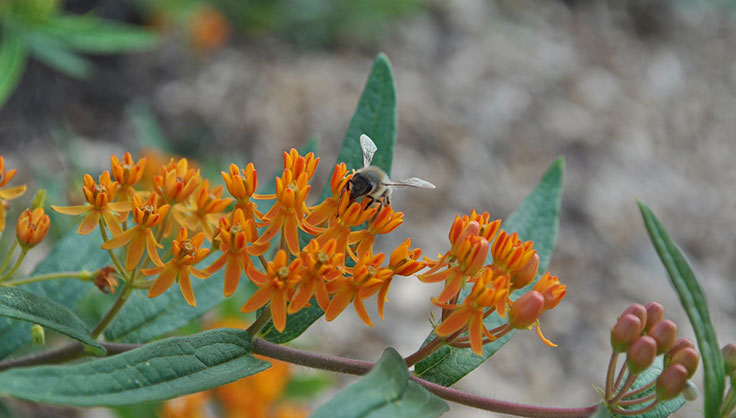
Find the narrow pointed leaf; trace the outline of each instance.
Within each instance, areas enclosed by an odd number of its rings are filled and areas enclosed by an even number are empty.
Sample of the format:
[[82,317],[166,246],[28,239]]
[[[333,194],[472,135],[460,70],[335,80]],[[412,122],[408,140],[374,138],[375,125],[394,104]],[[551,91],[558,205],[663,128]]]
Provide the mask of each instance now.
[[[502,224],[502,228],[510,232],[517,232],[523,241],[532,240],[540,258],[539,275],[544,273],[549,263],[557,235],[562,191],[563,159],[559,158],[547,171],[533,192],[529,194],[517,210]],[[483,356],[478,356],[469,348],[443,347],[415,365],[415,373],[422,378],[444,386],[450,386],[480,365],[510,340],[514,332],[512,331],[502,338],[483,346]],[[505,323],[506,319],[494,314],[483,320],[487,328],[492,329]],[[514,293],[513,299],[517,298],[533,284]],[[434,333],[430,333],[425,343],[434,338]],[[461,297],[467,295],[470,287],[466,287]]]
[[265,370],[270,364],[251,356],[251,344],[247,333],[241,330],[220,329],[203,332],[189,337],[174,337],[155,342],[125,353],[80,364],[55,366],[41,366],[10,370],[0,374],[0,393],[32,401],[63,405],[84,406],[117,406],[164,400],[216,387]]
[[81,56],[67,49],[63,43],[55,39],[36,32],[30,32],[23,35],[25,40],[29,46],[34,58],[42,62],[48,66],[71,77],[85,79],[92,71],[92,64]]
[[340,392],[332,399],[312,414],[311,418],[356,418],[369,417],[374,418],[415,417],[419,418],[440,416],[449,409],[445,401],[432,394],[419,384],[409,380],[409,373],[402,358],[396,350],[390,347],[384,351],[381,358],[371,371],[358,381]]
[[694,330],[703,362],[705,386],[704,400],[706,417],[714,417],[718,416],[723,396],[725,382],[724,365],[716,333],[711,321],[705,294],[683,252],[672,239],[664,227],[651,210],[643,202],[638,203],[647,229],[653,244],[668,273],[672,284],[679,297]]
[[20,80],[26,65],[27,59],[27,51],[16,34],[4,26],[0,31],[2,38],[0,41],[0,108],[3,106],[15,89]]
[[103,355],[107,352],[104,347],[92,338],[88,329],[82,320],[65,306],[37,294],[18,288],[0,288],[0,316],[24,321],[34,324],[38,324],[73,338],[93,348],[98,355]]
[[[352,118],[337,159],[338,162],[345,162],[348,169],[358,169],[363,166],[359,138],[362,133],[371,137],[378,148],[371,164],[381,168],[390,175],[392,166],[398,119],[396,103],[396,90],[390,62],[385,54],[380,53],[375,60],[362,94]],[[306,329],[324,314],[316,303],[312,300],[312,306],[289,316],[283,334],[276,331],[271,323],[264,327],[263,338],[271,342],[282,343],[290,341],[302,334]],[[322,201],[331,195],[329,178],[322,191],[319,201]],[[300,234],[300,244],[307,245],[310,237]]]
[[[50,255],[37,266],[32,275],[36,275],[66,271],[71,272],[85,270],[94,271],[111,264],[108,253],[99,248],[102,242],[98,234],[80,236],[73,230],[63,238],[59,240]],[[77,308],[78,302],[91,292],[100,293],[92,283],[71,279],[60,279],[34,283],[21,287],[24,289],[45,297],[63,305],[77,314]],[[26,343],[30,341],[30,324],[23,321],[0,319],[0,359],[13,352]]]
[[83,16],[65,15],[50,20],[38,29],[46,34],[53,36],[69,48],[86,53],[113,53],[137,51],[153,48],[158,42],[158,36],[153,32],[137,26],[125,24],[88,15]]

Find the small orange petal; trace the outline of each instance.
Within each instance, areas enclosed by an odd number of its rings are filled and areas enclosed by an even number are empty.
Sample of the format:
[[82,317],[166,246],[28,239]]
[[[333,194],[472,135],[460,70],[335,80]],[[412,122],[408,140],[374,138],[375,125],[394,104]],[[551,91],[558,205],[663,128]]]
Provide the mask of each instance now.
[[279,332],[283,332],[285,328],[286,324],[286,319],[287,315],[286,310],[286,296],[284,291],[278,291],[273,294],[270,307],[274,326]]
[[461,309],[453,313],[442,322],[434,331],[436,335],[441,336],[446,336],[454,333],[458,331],[464,327],[468,322],[471,312],[467,309]]
[[298,255],[300,250],[297,221],[295,216],[288,216],[285,221],[282,233],[284,233],[286,242],[288,247],[292,254]]
[[358,315],[365,324],[372,327],[373,325],[371,320],[362,301],[360,297],[353,297],[353,303],[354,307]]
[[224,293],[225,297],[229,297],[234,293],[237,288],[242,272],[242,264],[241,257],[236,256],[229,257],[225,272],[225,276]]
[[145,236],[140,230],[132,239],[128,247],[126,259],[126,270],[131,271],[137,266],[142,256],[145,249]]
[[196,302],[191,283],[189,274],[186,269],[182,269],[179,274],[179,282],[180,288],[185,299],[190,306],[196,307]]
[[177,272],[175,268],[168,267],[161,273],[152,286],[149,290],[148,295],[149,298],[153,298],[159,296],[169,288],[173,283],[176,277]]
[[107,241],[102,244],[101,247],[103,249],[108,249],[106,250],[117,248],[126,244],[130,241],[137,231],[139,231],[139,227],[136,226],[127,230]]
[[341,290],[334,296],[330,303],[325,312],[325,319],[328,321],[332,321],[346,308],[353,298],[353,294],[348,290]]
[[57,212],[67,215],[79,215],[90,211],[94,208],[90,205],[86,205],[64,206],[59,206],[51,205],[51,208]]
[[240,311],[246,313],[254,311],[258,309],[267,303],[271,297],[273,290],[270,286],[264,286],[257,290],[243,306],[241,307]]
[[78,229],[77,233],[81,235],[86,235],[92,232],[96,227],[99,221],[100,215],[98,211],[93,210],[88,213],[83,220]]

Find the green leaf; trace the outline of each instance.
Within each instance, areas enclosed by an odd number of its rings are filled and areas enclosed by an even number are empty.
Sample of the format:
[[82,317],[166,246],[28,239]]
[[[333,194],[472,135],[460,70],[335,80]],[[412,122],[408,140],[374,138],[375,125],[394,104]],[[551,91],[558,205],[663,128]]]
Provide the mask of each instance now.
[[26,41],[30,48],[34,58],[52,68],[73,78],[85,79],[92,73],[92,64],[82,57],[68,50],[64,44],[55,39],[43,35],[39,33],[30,33],[25,36]]
[[[37,275],[67,271],[71,272],[85,270],[94,271],[111,264],[108,253],[100,248],[102,242],[100,237],[96,234],[81,236],[73,230],[55,244],[54,251],[34,269],[33,275]],[[92,283],[66,279],[59,279],[33,283],[22,288],[45,297],[61,304],[78,314],[77,307],[80,300],[90,292],[99,292]],[[26,343],[30,341],[30,326],[27,322],[11,320],[1,320],[0,326],[0,359],[13,352]]]
[[207,331],[193,336],[169,338],[114,356],[73,365],[41,366],[11,370],[0,374],[0,392],[23,399],[47,403],[78,406],[104,406],[127,405],[168,399],[216,387],[265,370],[271,364],[250,356],[251,344],[247,333],[241,330],[221,329]]
[[371,371],[358,381],[340,392],[332,399],[312,414],[311,418],[356,418],[368,417],[375,418],[384,417],[388,418],[401,417],[436,417],[440,416],[449,409],[448,404],[417,383],[409,380],[409,373],[403,359],[395,349],[389,347],[384,352],[381,358]]
[[[373,158],[372,164],[381,168],[390,176],[397,132],[398,118],[396,99],[396,90],[390,62],[385,54],[379,53],[375,60],[364,89],[350,123],[336,162],[345,162],[348,170],[363,168],[362,154],[359,140],[360,134],[366,134],[373,140],[377,147],[377,151]],[[321,201],[330,196],[331,192],[328,178],[319,200]]]
[[650,209],[643,202],[638,202],[644,222],[654,246],[669,275],[672,284],[680,299],[693,327],[703,361],[705,386],[705,414],[706,418],[718,416],[725,386],[724,365],[715,330],[712,324],[705,295],[690,265],[682,251],[671,238],[664,227]]
[[145,50],[154,47],[158,42],[158,36],[153,32],[137,26],[125,24],[92,16],[64,15],[50,20],[38,29],[44,33],[55,37],[72,49],[82,52],[104,54]]
[[283,397],[286,399],[311,399],[317,396],[319,393],[328,388],[334,383],[334,380],[327,375],[323,374],[297,374],[292,375],[284,391]]
[[[502,228],[509,232],[516,232],[523,241],[532,240],[540,258],[539,275],[544,273],[549,263],[557,235],[562,191],[563,159],[559,158],[549,168],[533,192],[529,194],[517,210],[502,224]],[[483,346],[483,356],[478,356],[469,348],[443,347],[415,365],[415,374],[429,381],[445,386],[450,386],[484,362],[510,340],[514,330],[503,337]],[[492,329],[505,323],[506,319],[494,314],[483,320],[487,328]],[[513,293],[512,298],[517,298],[534,284],[530,285]],[[426,339],[425,344],[435,337],[433,332]],[[466,288],[463,297],[470,289]]]
[[26,65],[27,59],[27,51],[17,35],[6,27],[1,27],[2,38],[0,41],[0,107],[2,107],[16,88],[20,80]]
[[[224,301],[224,268],[204,280],[192,277],[192,286],[198,306],[193,307],[188,304],[181,293],[178,284],[174,283],[166,292],[155,298],[148,298],[144,292],[140,292],[131,297],[112,323],[105,332],[105,338],[110,341],[117,341],[133,343],[144,343],[170,332],[177,330],[203,315]],[[211,265],[220,253],[210,255],[201,262],[202,266]],[[238,293],[232,297],[239,297]]]
[[[381,167],[388,175],[391,171],[398,120],[395,85],[390,63],[385,54],[380,53],[375,60],[362,94],[352,118],[336,162],[345,162],[348,169],[357,169],[363,167],[359,138],[361,134],[368,134],[378,147],[371,164]],[[284,332],[280,333],[274,329],[272,322],[267,323],[262,334],[263,338],[273,343],[285,343],[296,338],[324,314],[316,303],[312,301],[312,306],[289,316]],[[319,202],[331,195],[330,182],[329,177],[322,191]],[[311,237],[300,235],[300,243],[305,246]]]
[[[642,414],[637,414],[636,417],[645,418],[666,418],[679,409],[685,404],[685,400],[681,395],[670,400],[658,403],[655,408]],[[635,390],[657,379],[663,368],[663,356],[659,356],[651,366],[637,377],[635,382],[630,390]],[[656,389],[654,385],[641,393],[626,399],[639,399],[653,394]],[[645,402],[644,404],[632,407],[624,407],[621,409],[632,410],[641,409],[642,405],[649,405],[651,402]],[[610,415],[619,418],[624,418],[627,416],[613,413]],[[620,384],[623,385],[625,377]]]
[[47,298],[19,288],[0,288],[0,316],[16,319],[40,325],[68,336],[94,348],[96,354],[103,356],[106,352],[105,348],[91,337],[88,329],[82,320],[64,306]]

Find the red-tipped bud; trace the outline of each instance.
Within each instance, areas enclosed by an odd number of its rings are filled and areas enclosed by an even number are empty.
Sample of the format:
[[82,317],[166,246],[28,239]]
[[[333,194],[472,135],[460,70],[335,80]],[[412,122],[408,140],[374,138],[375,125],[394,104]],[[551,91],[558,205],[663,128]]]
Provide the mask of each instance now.
[[690,340],[686,338],[681,338],[676,340],[674,344],[667,354],[668,357],[671,357],[679,351],[685,348],[695,348],[695,344]]
[[540,260],[538,254],[535,253],[531,259],[519,270],[517,274],[512,281],[511,285],[513,289],[518,289],[522,288],[531,282],[536,276],[539,268]]
[[649,330],[648,335],[654,338],[657,343],[657,355],[662,354],[670,350],[674,344],[676,339],[678,327],[673,321],[666,319],[658,322],[651,328]]
[[636,316],[640,319],[642,326],[642,332],[644,331],[644,327],[647,323],[647,310],[643,305],[639,304],[632,304],[627,308],[623,311],[621,316],[628,314],[632,314]]
[[627,365],[631,374],[639,374],[648,368],[654,361],[656,357],[657,345],[656,341],[652,337],[646,336],[641,336],[632,343],[627,352]]
[[679,364],[675,364],[668,367],[661,373],[657,379],[656,388],[657,397],[660,401],[664,401],[672,399],[676,397],[685,389],[687,380],[687,369],[683,366]]
[[646,324],[645,331],[649,331],[655,325],[664,318],[664,309],[662,305],[656,302],[650,302],[645,306],[647,314],[647,320]]
[[699,353],[693,348],[688,347],[677,351],[677,352],[670,357],[669,365],[677,364],[681,364],[687,369],[688,373],[688,378],[692,377],[698,367],[699,363]]
[[533,290],[526,293],[517,300],[511,307],[509,315],[509,324],[516,329],[526,329],[537,321],[544,309],[544,296],[538,292]]
[[722,350],[722,354],[725,366],[726,374],[730,376],[736,369],[736,344],[732,343],[728,343],[730,344],[725,345]]
[[627,351],[630,345],[641,335],[642,323],[640,319],[634,315],[630,314],[621,316],[611,331],[611,344],[614,351],[619,353]]

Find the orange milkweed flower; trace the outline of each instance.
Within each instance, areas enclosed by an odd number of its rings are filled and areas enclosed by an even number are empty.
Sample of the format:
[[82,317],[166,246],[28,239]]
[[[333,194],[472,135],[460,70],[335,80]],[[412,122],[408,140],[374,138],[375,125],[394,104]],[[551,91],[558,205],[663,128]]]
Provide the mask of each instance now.
[[236,164],[230,164],[228,173],[222,171],[221,174],[230,195],[236,199],[236,209],[242,210],[246,220],[254,220],[250,226],[251,230],[250,236],[254,241],[258,237],[256,225],[256,219],[262,219],[263,215],[257,208],[256,204],[250,201],[251,197],[256,198],[263,198],[268,197],[255,194],[258,184],[257,172],[252,162],[250,163],[241,171]]
[[360,202],[350,202],[350,196],[346,194],[340,198],[337,210],[337,215],[327,229],[316,238],[321,245],[332,239],[336,239],[337,245],[336,252],[342,252],[349,251],[348,242],[352,227],[359,226],[376,214],[377,206],[367,206]]
[[317,166],[319,162],[319,158],[315,158],[314,152],[310,152],[304,156],[300,156],[298,152],[295,148],[291,148],[289,152],[284,152],[284,169],[288,169],[292,171],[296,179],[303,173],[306,173],[308,181],[312,178]]
[[517,273],[530,262],[536,254],[532,241],[527,241],[522,243],[515,232],[510,235],[502,229],[491,247],[491,253],[493,257],[493,267],[500,270],[504,274],[512,275]]
[[298,228],[311,235],[318,235],[322,230],[307,223],[304,217],[308,210],[305,201],[311,188],[308,184],[309,173],[303,170],[297,178],[291,168],[285,168],[281,177],[276,177],[276,202],[270,210],[263,217],[263,224],[258,226],[268,226],[256,243],[262,244],[270,241],[280,230],[283,235],[288,248],[292,254],[297,255],[300,250]]
[[199,233],[190,240],[186,228],[181,228],[176,238],[172,243],[172,258],[165,265],[148,269],[141,270],[142,273],[149,276],[158,274],[159,275],[149,290],[148,297],[153,298],[158,296],[168,289],[172,285],[174,281],[178,281],[183,295],[186,301],[192,306],[196,306],[196,302],[191,283],[189,274],[190,272],[196,277],[203,279],[209,277],[210,274],[193,267],[202,260],[209,254],[210,250],[200,248],[205,238],[204,233]]
[[387,234],[393,231],[403,223],[404,212],[395,212],[391,206],[384,206],[378,213],[369,223],[366,229],[351,232],[348,237],[348,245],[358,243],[354,253],[359,257],[369,252],[372,252],[372,248],[375,241],[375,236],[379,234]]
[[97,183],[94,180],[89,174],[85,174],[83,178],[83,193],[89,205],[59,206],[51,205],[55,211],[66,215],[78,215],[88,213],[82,221],[77,231],[81,235],[86,235],[92,232],[98,225],[100,218],[104,219],[105,224],[113,235],[118,235],[122,233],[122,229],[120,225],[120,219],[122,216],[127,217],[127,212],[131,210],[131,201],[114,202],[118,189],[119,183],[111,180],[109,171],[106,171],[101,174]]
[[44,212],[43,208],[39,207],[32,210],[28,209],[21,213],[16,226],[16,232],[18,243],[25,249],[29,249],[35,246],[43,240],[47,234],[50,224],[50,217]]
[[281,333],[286,327],[287,303],[300,279],[299,268],[302,262],[299,257],[287,264],[287,253],[283,250],[279,250],[272,261],[268,262],[266,275],[255,269],[251,272],[254,283],[260,287],[241,308],[241,312],[252,312],[263,306],[270,301],[270,309],[274,326]]
[[345,188],[345,186],[352,176],[352,174],[348,175],[347,168],[345,163],[339,163],[336,166],[330,181],[330,188],[333,195],[327,198],[317,206],[310,208],[311,212],[307,217],[307,222],[313,225],[318,226],[325,223],[332,224],[337,213],[340,198]]
[[204,179],[197,191],[190,198],[191,203],[187,209],[179,205],[174,207],[173,215],[179,224],[183,225],[193,231],[201,230],[205,235],[208,241],[212,241],[218,222],[224,210],[233,202],[233,198],[221,198],[224,189],[220,185],[211,190],[209,180]]
[[300,274],[301,278],[295,294],[292,298],[288,310],[289,315],[297,312],[307,305],[313,295],[315,295],[318,303],[324,312],[327,308],[330,302],[326,283],[342,277],[345,253],[336,252],[336,240],[330,240],[325,245],[321,245],[314,239],[299,253],[302,261]]
[[534,286],[533,290],[540,292],[544,297],[545,301],[544,306],[544,311],[555,308],[564,297],[566,293],[566,286],[560,283],[558,278],[546,272]]
[[172,157],[168,164],[160,168],[159,175],[154,176],[154,190],[169,204],[175,204],[184,202],[191,196],[200,184],[202,180],[198,169],[190,168],[187,158],[182,158],[176,163]]
[[246,218],[242,210],[238,207],[233,214],[232,220],[227,217],[220,218],[220,225],[216,235],[222,255],[204,270],[210,275],[226,265],[225,276],[224,295],[229,298],[236,290],[243,270],[255,281],[261,276],[254,276],[253,272],[257,272],[253,266],[249,255],[260,256],[268,250],[270,243],[249,245],[253,240],[252,233],[254,220]]
[[111,169],[113,178],[119,183],[121,195],[125,196],[127,201],[131,199],[134,192],[133,186],[140,181],[145,171],[145,167],[147,159],[143,157],[136,163],[129,152],[125,152],[122,162],[115,155],[111,155],[110,159],[111,163]]
[[480,356],[483,352],[482,348],[484,336],[492,341],[499,337],[487,329],[483,321],[488,309],[497,309],[502,312],[508,292],[508,277],[494,274],[493,270],[485,270],[481,277],[476,281],[470,293],[461,304],[445,304],[433,299],[435,304],[445,309],[455,310],[434,329],[435,334],[441,337],[445,337],[463,330],[467,326],[470,343],[473,352]]
[[407,238],[403,243],[393,251],[390,257],[388,268],[393,271],[393,275],[384,280],[379,289],[377,297],[377,310],[382,320],[384,320],[384,306],[387,299],[387,294],[391,284],[394,275],[405,276],[409,276],[414,274],[420,270],[426,267],[426,263],[417,260],[421,255],[422,251],[418,247],[410,251],[411,239]]
[[[511,305],[509,321],[509,326],[516,328],[530,327],[536,323],[536,331],[542,342],[551,347],[558,346],[543,335],[539,322],[539,317],[547,310],[554,308],[564,297],[566,293],[566,286],[561,284],[556,276],[553,276],[546,272],[535,285],[532,290],[526,293],[514,302],[509,302]],[[516,318],[511,318],[512,314]]]
[[325,319],[332,322],[352,301],[357,314],[368,327],[373,325],[362,301],[380,290],[382,284],[393,276],[393,270],[380,267],[386,257],[382,252],[376,255],[367,254],[359,259],[351,270],[352,276],[339,278],[328,283],[327,287],[329,292],[334,294],[333,298],[325,311]]
[[[484,265],[488,254],[489,244],[485,238],[477,235],[468,235],[461,241],[456,242],[454,248],[426,273],[418,276],[421,281],[430,283],[442,281],[446,282],[445,288],[437,299],[442,303],[448,302],[458,294],[467,280],[473,278],[480,270]],[[445,270],[437,271],[441,267],[447,267]],[[475,222],[471,222],[471,225],[479,225]]]
[[[19,185],[21,186],[16,186],[5,189],[0,189],[0,232],[4,231],[5,225],[6,212],[9,205],[8,201],[20,197],[26,190],[26,185]],[[7,185],[9,181],[13,179],[17,172],[16,168],[6,172],[3,155],[0,155],[0,187],[3,187]]]
[[152,193],[145,202],[137,195],[133,195],[133,219],[137,225],[122,232],[102,244],[101,248],[109,250],[120,247],[130,242],[127,252],[126,259],[126,270],[131,271],[137,266],[143,254],[144,250],[146,250],[151,260],[158,266],[163,266],[164,264],[159,257],[156,248],[161,246],[156,240],[151,228],[161,224],[164,220],[170,209],[170,205],[165,204],[158,208],[158,195]]
[[230,37],[230,26],[227,19],[214,7],[207,6],[203,6],[198,8],[192,15],[190,19],[190,35],[193,46],[198,50],[204,51],[217,49],[225,44]]

